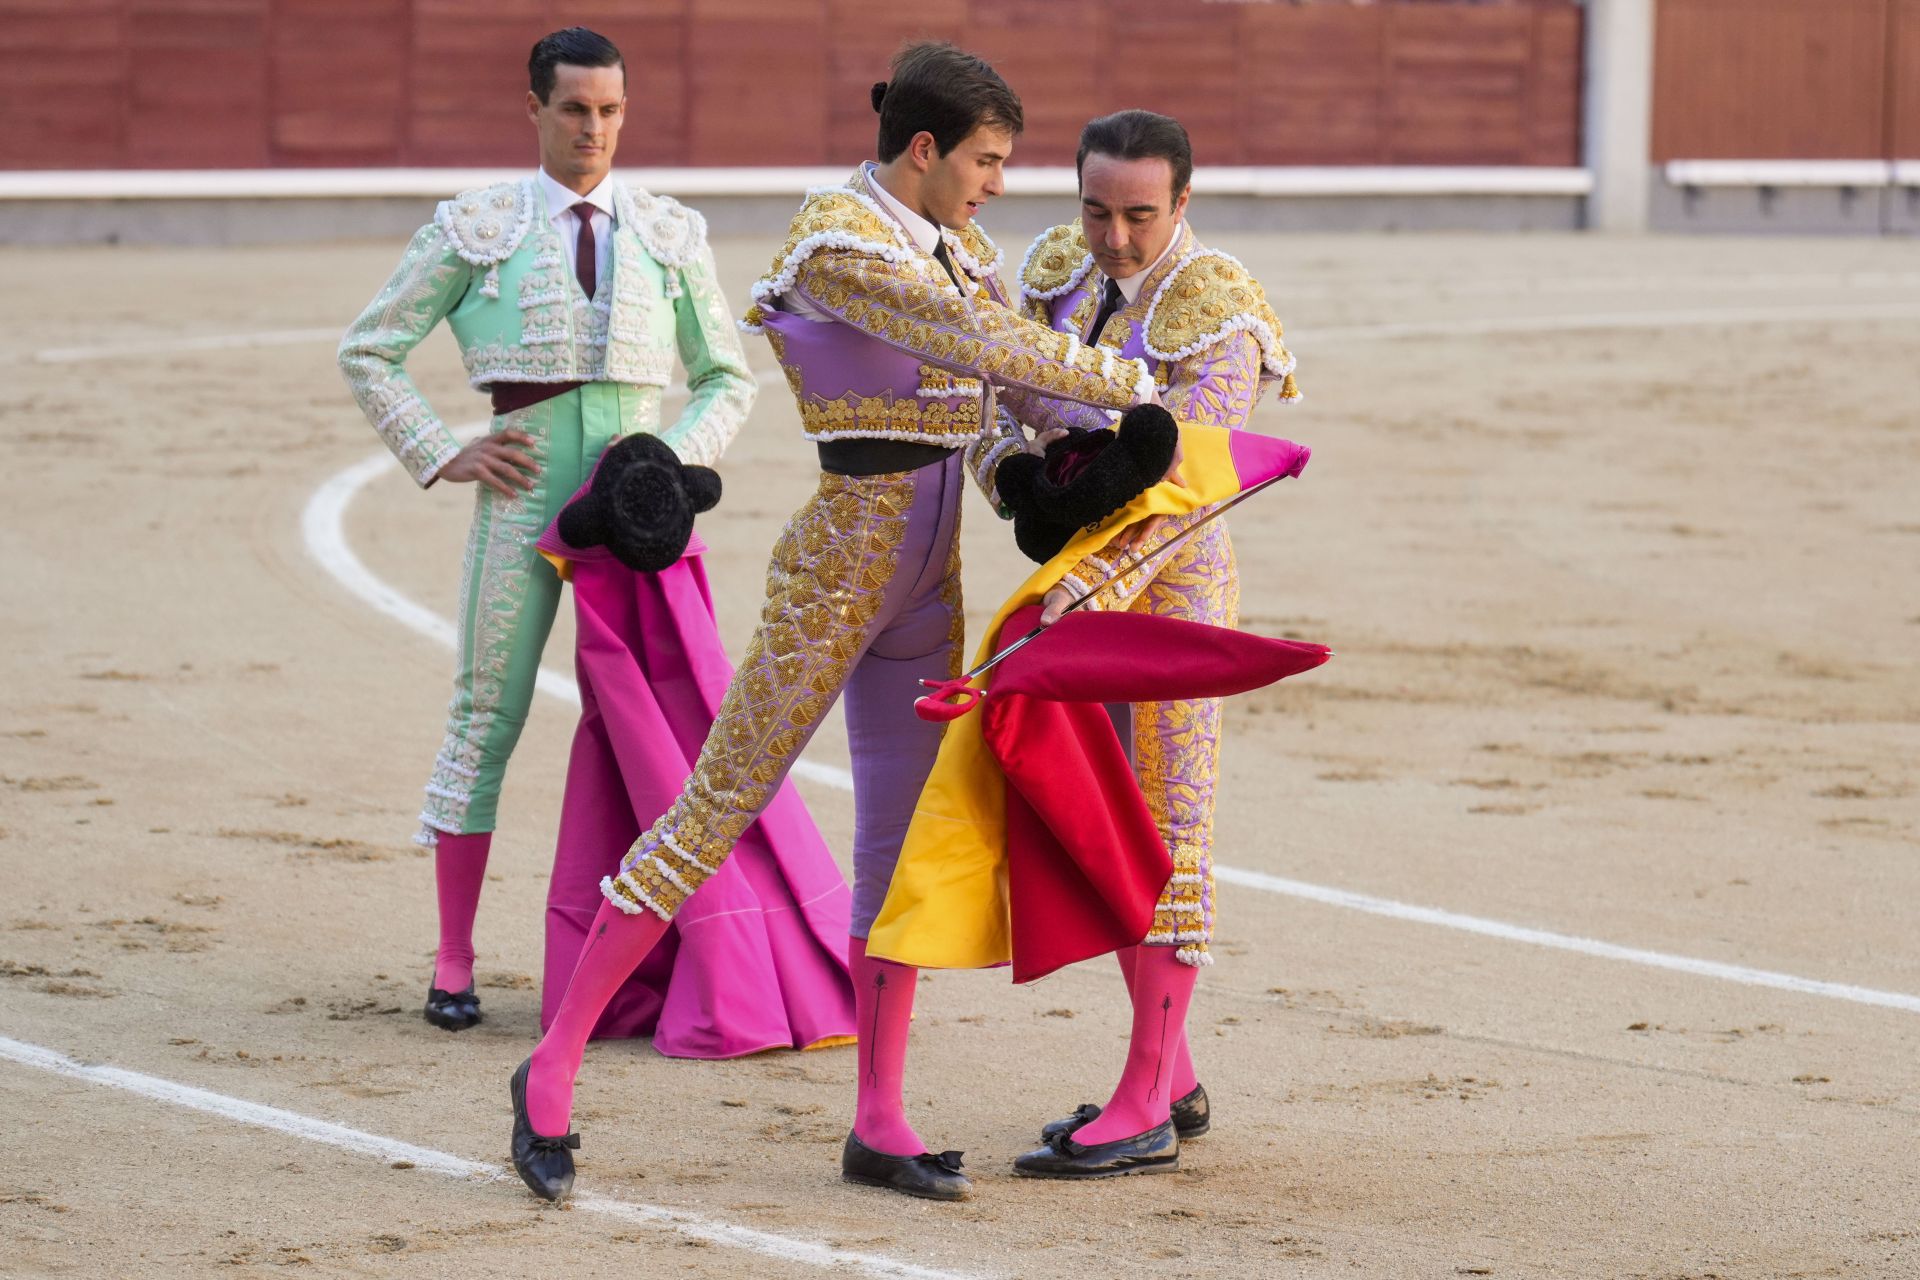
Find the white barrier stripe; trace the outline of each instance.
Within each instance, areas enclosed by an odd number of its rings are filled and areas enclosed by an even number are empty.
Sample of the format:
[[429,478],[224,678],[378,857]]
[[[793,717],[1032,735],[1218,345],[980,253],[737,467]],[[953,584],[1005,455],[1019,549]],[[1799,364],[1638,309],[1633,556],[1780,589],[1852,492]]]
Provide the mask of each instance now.
[[1831,160],[1735,160],[1672,160],[1665,164],[1665,178],[1670,185],[1702,187],[1886,187],[1895,180],[1895,164],[1875,159]]
[[[505,1168],[362,1131],[276,1107],[265,1105],[121,1068],[83,1063],[44,1047],[0,1036],[0,1059],[94,1085],[117,1089],[154,1101],[214,1115],[239,1123],[373,1157],[388,1163],[407,1161],[417,1168],[454,1177],[519,1182],[517,1177]],[[970,1280],[965,1276],[876,1255],[843,1250],[818,1242],[742,1227],[683,1211],[583,1193],[571,1199],[577,1208],[634,1223],[664,1228],[685,1237],[789,1262],[826,1269],[845,1269],[888,1280]]]

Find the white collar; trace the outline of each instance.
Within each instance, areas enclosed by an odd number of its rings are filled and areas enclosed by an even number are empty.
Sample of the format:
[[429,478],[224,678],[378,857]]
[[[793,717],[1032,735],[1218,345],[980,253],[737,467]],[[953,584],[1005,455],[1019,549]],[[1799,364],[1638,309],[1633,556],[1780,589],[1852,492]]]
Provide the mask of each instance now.
[[901,224],[915,244],[923,253],[932,254],[942,238],[940,229],[927,219],[910,209],[885,189],[878,178],[875,165],[869,162],[864,166],[872,190],[885,207]]
[[615,221],[613,192],[614,184],[611,172],[585,195],[579,195],[561,184],[545,171],[543,166],[538,172],[539,181],[545,195],[549,220],[583,201],[607,215],[610,221]]
[[1144,270],[1122,279],[1116,280],[1126,304],[1130,305],[1136,302],[1145,283],[1151,276],[1166,260],[1180,242],[1184,232],[1184,219],[1181,224],[1177,226],[1168,244],[1157,259]]

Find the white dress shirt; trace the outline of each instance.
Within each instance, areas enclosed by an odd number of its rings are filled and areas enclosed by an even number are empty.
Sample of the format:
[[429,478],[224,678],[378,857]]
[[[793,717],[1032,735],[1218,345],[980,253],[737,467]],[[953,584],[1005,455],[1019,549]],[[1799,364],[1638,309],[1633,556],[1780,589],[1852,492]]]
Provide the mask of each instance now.
[[591,217],[595,247],[596,281],[596,298],[607,279],[610,267],[609,242],[614,222],[613,199],[613,181],[610,174],[585,195],[577,194],[554,179],[542,168],[539,172],[540,184],[545,194],[549,219],[560,234],[570,275],[577,277],[576,259],[580,215],[573,207],[583,201],[592,207]]
[[873,164],[869,162],[865,167],[872,188],[883,205],[904,227],[915,244],[923,253],[932,254],[942,239],[940,231],[931,221],[910,209],[885,189],[879,180]]

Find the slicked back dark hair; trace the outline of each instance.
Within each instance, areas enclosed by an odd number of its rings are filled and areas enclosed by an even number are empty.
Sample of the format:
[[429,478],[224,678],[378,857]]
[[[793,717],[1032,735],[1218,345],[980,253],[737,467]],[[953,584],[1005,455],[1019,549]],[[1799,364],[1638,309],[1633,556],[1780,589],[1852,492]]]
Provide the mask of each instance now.
[[1176,202],[1191,182],[1192,158],[1190,139],[1183,126],[1171,117],[1140,109],[1130,109],[1097,118],[1083,128],[1076,157],[1076,175],[1081,174],[1087,155],[1096,153],[1124,160],[1160,158],[1168,162],[1172,171],[1171,201]]
[[557,80],[556,66],[563,64],[585,67],[620,67],[625,81],[624,61],[616,46],[605,37],[585,27],[575,26],[551,33],[536,43],[531,50],[528,63],[530,89],[543,104],[548,102]]
[[1024,129],[1021,101],[986,61],[947,42],[926,41],[907,44],[893,57],[891,81],[872,86],[871,101],[879,117],[877,157],[883,164],[897,158],[919,132],[930,132],[940,155],[945,155],[980,127],[989,126],[1017,135]]

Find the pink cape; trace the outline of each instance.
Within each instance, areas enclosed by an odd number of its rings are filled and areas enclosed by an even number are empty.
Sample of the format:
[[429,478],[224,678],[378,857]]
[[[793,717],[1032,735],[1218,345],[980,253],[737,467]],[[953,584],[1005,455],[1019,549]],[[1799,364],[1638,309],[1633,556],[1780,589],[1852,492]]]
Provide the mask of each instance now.
[[[547,907],[542,1029],[551,1022],[603,897],[599,888],[643,830],[678,797],[713,722],[733,671],[719,640],[697,532],[680,561],[656,575],[630,571],[602,547],[575,551],[552,527],[537,545],[571,572],[577,623],[576,663],[583,710],[573,744]],[[853,1038],[855,1024],[847,956],[851,893],[816,826],[789,781],[717,872],[682,908],[664,938],[610,1002],[594,1032],[595,1039],[652,1036],[655,1049],[675,1058],[729,1058],[773,1048],[801,1048]]]

